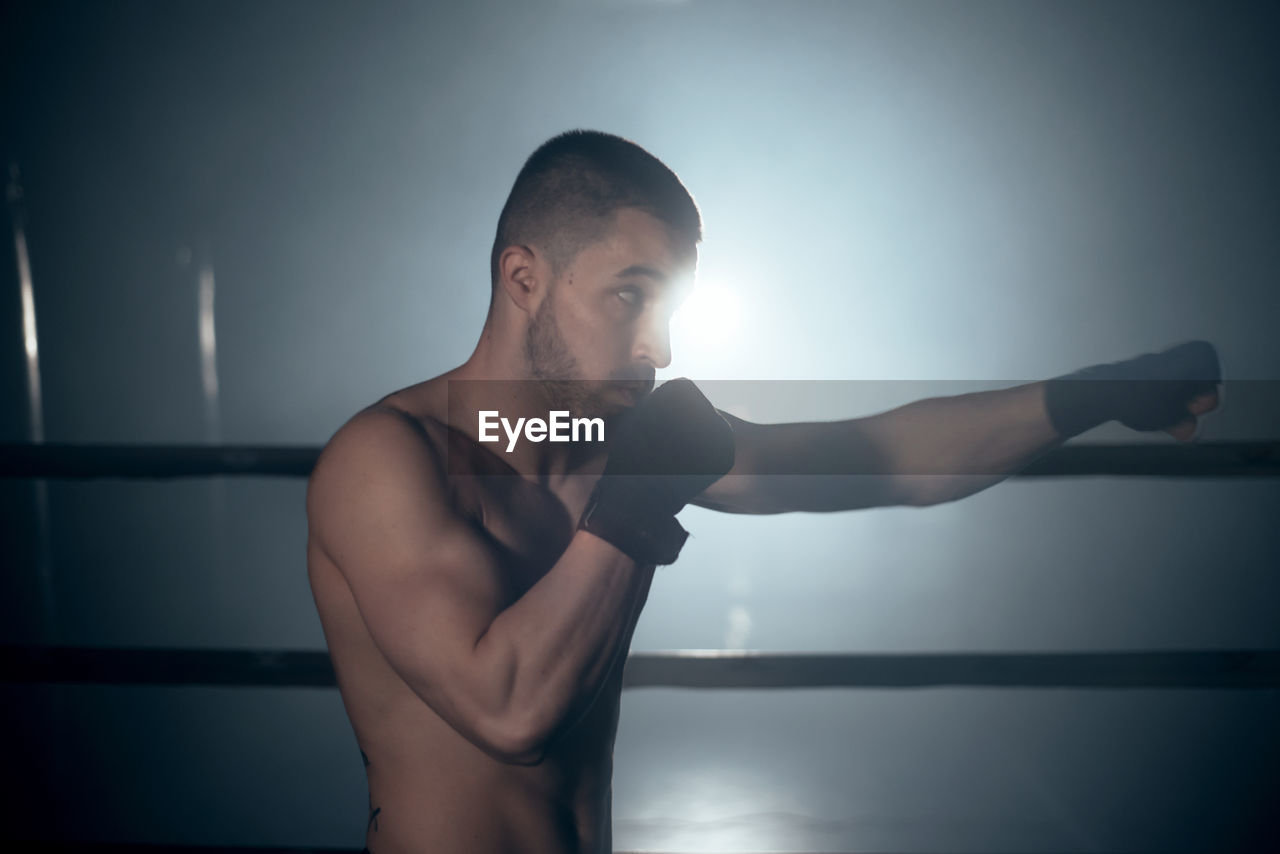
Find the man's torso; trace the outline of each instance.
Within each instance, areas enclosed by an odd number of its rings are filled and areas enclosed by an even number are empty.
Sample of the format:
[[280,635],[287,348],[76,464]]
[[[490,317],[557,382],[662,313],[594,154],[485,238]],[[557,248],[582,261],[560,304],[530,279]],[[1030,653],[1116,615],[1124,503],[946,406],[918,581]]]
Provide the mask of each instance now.
[[[308,542],[308,574],[342,697],[366,763],[370,794],[370,812],[366,843],[374,853],[405,851],[458,852],[610,852],[612,758],[628,635],[599,695],[583,719],[553,744],[544,761],[532,766],[505,764],[490,757],[449,726],[396,674],[374,644],[339,567],[318,544],[313,530]],[[568,543],[589,493],[591,478],[571,476],[556,494],[515,474],[508,477],[450,477],[456,510],[482,533],[502,567],[507,605],[516,600],[552,567]],[[451,476],[475,461],[481,468],[496,460],[487,451],[472,455],[475,445],[448,428],[442,377],[391,394],[371,407],[395,411],[421,428],[422,437],[448,458]]]

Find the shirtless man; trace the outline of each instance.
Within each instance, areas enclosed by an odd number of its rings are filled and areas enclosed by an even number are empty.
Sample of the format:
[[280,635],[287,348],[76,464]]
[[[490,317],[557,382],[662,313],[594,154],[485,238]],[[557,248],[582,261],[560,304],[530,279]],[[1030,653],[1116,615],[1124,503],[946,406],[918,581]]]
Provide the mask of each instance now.
[[[1111,419],[1187,441],[1196,433],[1196,417],[1217,407],[1219,371],[1212,346],[1202,341],[1016,388],[923,400],[869,417],[821,423],[757,425],[714,410],[693,384],[679,380],[652,391],[655,371],[671,362],[667,323],[692,278],[702,228],[696,206],[673,172],[635,144],[600,132],[572,131],[547,142],[524,164],[502,213],[491,257],[492,299],[478,344],[468,360],[447,373],[390,394],[354,416],[327,442],[307,488],[309,578],[343,699],[364,759],[370,796],[366,846],[372,852],[599,854],[611,851],[612,756],[626,655],[657,565],[673,562],[685,535],[674,515],[686,502],[731,513],[764,514],[898,505],[923,506],[954,500],[996,483],[1071,436]],[[608,427],[604,442],[480,442],[478,412],[495,409],[507,418],[545,415],[557,407],[603,417]]]

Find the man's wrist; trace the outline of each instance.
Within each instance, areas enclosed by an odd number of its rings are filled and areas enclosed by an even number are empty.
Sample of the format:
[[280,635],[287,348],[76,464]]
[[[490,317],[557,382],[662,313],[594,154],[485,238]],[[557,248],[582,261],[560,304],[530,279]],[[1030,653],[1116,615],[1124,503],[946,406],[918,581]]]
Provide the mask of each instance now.
[[688,535],[673,515],[655,514],[645,517],[612,502],[600,501],[597,495],[593,495],[588,504],[578,525],[579,530],[584,530],[610,543],[641,565],[667,565],[675,562]]
[[1101,364],[1047,380],[1045,384],[1045,407],[1051,424],[1063,441],[1116,418],[1118,413],[1118,395],[1123,394],[1123,381],[1115,378],[1112,364]]

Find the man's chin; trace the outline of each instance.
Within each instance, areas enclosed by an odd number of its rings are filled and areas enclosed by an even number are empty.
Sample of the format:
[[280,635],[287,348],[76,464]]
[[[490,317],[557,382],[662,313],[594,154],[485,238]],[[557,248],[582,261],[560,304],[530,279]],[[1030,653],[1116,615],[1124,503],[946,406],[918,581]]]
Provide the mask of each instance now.
[[588,417],[599,417],[610,418],[621,414],[632,408],[639,401],[634,395],[614,390],[609,390],[592,398],[585,406]]
[[607,395],[609,400],[616,403],[620,411],[631,408],[643,400],[651,391],[653,387],[653,382],[648,380],[611,381],[607,387]]
[[596,417],[611,418],[624,413],[634,407],[645,396],[642,391],[616,388],[611,384],[598,390],[580,402],[575,415],[582,415],[588,417]]
[[575,417],[610,417],[621,414],[635,406],[651,392],[653,385],[652,380],[609,380],[603,381],[563,380],[549,382],[550,396],[554,407],[570,410]]

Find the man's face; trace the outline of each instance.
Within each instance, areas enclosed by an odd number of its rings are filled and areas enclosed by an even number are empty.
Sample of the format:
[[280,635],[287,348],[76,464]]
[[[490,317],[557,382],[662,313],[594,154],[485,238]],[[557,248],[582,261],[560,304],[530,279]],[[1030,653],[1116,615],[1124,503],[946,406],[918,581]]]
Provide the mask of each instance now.
[[604,239],[583,249],[547,292],[528,330],[525,349],[533,376],[545,382],[556,406],[567,408],[576,415],[612,415],[635,403],[653,388],[655,370],[670,364],[669,320],[672,312],[691,286],[697,251],[692,245],[679,246],[662,222],[642,211],[625,207],[615,213],[614,227]]

